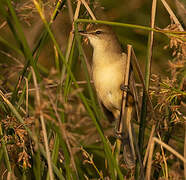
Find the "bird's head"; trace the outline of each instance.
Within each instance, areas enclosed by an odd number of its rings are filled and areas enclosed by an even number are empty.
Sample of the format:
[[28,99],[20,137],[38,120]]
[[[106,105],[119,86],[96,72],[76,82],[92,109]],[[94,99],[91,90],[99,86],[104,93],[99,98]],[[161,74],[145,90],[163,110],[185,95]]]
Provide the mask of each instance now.
[[106,48],[113,47],[113,46],[120,49],[120,47],[116,36],[111,27],[107,25],[103,25],[98,24],[89,26],[88,27],[86,31],[79,31],[79,33],[83,36],[87,37],[89,39],[90,43],[93,47],[94,48]]

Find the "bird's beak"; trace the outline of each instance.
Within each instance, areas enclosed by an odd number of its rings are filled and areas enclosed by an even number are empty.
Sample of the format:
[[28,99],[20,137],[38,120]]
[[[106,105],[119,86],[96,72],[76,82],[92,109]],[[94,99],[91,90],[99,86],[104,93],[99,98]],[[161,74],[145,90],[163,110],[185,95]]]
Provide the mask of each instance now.
[[78,31],[80,35],[82,35],[84,39],[84,41],[87,45],[88,41],[88,37],[89,33],[86,31],[85,31],[79,30],[81,31]]
[[80,35],[85,36],[87,36],[89,34],[85,31],[79,30],[81,31],[78,31]]

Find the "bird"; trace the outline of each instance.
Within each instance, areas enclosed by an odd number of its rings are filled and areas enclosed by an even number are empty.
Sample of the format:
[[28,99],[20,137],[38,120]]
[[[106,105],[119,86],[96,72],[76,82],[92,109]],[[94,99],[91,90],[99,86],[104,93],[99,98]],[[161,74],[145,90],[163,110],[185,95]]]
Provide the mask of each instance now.
[[[80,34],[88,39],[93,49],[92,62],[92,75],[94,84],[98,97],[102,103],[113,115],[116,120],[119,120],[121,108],[122,98],[122,94],[123,92],[121,88],[124,81],[125,73],[125,68],[127,59],[127,55],[123,51],[118,39],[115,33],[110,26],[101,24],[91,24],[86,31],[79,31]],[[128,168],[132,169],[135,165],[135,155],[132,149],[131,144],[129,137],[128,121],[124,123],[124,133],[123,152],[124,160]],[[127,99],[127,107],[130,107],[128,117],[130,120],[132,117],[132,112],[134,101],[132,95],[129,95]]]

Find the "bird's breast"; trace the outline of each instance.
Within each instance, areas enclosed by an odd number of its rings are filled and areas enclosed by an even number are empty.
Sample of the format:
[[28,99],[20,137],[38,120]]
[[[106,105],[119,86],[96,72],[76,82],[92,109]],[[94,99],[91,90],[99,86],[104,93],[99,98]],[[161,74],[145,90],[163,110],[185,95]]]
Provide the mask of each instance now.
[[121,100],[122,96],[122,91],[120,90],[120,86],[123,82],[124,74],[124,65],[123,61],[117,61],[119,62],[105,64],[96,66],[96,64],[93,68],[93,78],[95,86],[98,96],[106,107],[110,110],[112,111],[114,107],[114,109],[120,109]]

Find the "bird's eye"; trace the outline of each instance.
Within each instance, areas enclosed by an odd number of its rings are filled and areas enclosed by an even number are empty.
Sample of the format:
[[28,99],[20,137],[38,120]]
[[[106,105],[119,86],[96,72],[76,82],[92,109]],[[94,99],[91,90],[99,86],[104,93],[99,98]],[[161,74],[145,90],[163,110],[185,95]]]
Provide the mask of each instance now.
[[98,30],[98,31],[95,32],[97,35],[102,33],[102,32]]

